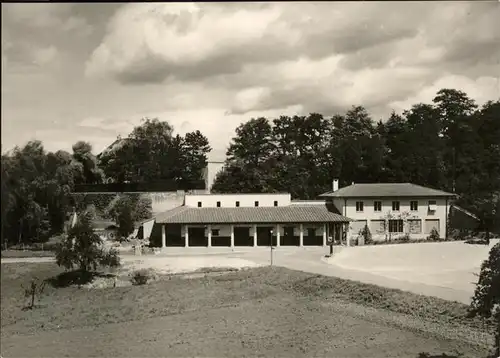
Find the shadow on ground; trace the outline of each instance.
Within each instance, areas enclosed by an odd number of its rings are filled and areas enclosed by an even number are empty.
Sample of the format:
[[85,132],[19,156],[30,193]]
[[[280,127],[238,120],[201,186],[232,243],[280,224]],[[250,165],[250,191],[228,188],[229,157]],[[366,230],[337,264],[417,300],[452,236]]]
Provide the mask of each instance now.
[[421,353],[416,357],[418,358],[460,358],[464,356],[461,354],[455,354],[449,355],[445,353],[439,354]]
[[107,274],[99,272],[83,272],[79,270],[64,272],[54,277],[46,279],[46,282],[50,284],[53,288],[61,288],[68,287],[72,285],[83,285],[92,282],[95,278],[99,277],[108,278],[114,277],[114,274]]

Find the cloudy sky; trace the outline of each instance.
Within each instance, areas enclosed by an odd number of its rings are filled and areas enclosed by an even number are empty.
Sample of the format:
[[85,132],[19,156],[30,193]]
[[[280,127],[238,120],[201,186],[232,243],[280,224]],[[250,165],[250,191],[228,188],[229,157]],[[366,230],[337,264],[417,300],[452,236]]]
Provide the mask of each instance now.
[[461,89],[480,103],[500,97],[500,1],[486,2],[375,2],[269,3],[265,4],[239,3],[171,4],[149,3],[112,4],[2,4],[2,152],[35,138],[42,140],[47,150],[68,149],[78,140],[88,140],[98,153],[119,135],[126,136],[143,117],[156,117],[170,122],[179,133],[200,129],[209,139],[214,150],[210,159],[223,159],[226,148],[238,125],[252,117],[317,112],[329,115],[343,112],[352,105],[365,105],[376,120],[387,116],[392,109],[400,111],[417,102],[429,102],[441,87]]

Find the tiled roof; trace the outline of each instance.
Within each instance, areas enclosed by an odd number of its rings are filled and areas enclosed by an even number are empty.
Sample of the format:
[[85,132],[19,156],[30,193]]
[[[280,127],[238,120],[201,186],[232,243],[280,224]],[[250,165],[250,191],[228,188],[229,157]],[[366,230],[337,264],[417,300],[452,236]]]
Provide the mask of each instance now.
[[270,207],[206,208],[198,208],[183,206],[179,207],[158,215],[156,218],[156,223],[186,224],[193,223],[199,224],[246,223],[274,223],[341,222],[347,222],[352,220],[339,214],[334,208],[324,205],[306,206],[292,205],[294,206]]
[[372,183],[368,184],[355,184],[342,188],[341,188],[334,192],[327,192],[319,196],[321,197],[336,197],[340,198],[359,197],[451,197],[456,196],[455,194],[422,186],[409,183]]

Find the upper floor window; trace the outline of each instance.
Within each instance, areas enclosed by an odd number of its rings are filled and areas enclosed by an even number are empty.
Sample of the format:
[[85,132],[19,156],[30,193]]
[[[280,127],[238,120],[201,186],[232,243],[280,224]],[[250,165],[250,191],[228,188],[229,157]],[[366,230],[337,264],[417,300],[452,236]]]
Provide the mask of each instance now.
[[256,206],[254,207],[258,207],[259,205],[259,201],[255,201],[254,205]]
[[392,210],[395,211],[399,211],[400,209],[400,202],[398,201],[393,201],[392,204]]
[[221,207],[221,202],[219,201],[217,201],[216,205],[217,207]]
[[418,201],[410,201],[410,210],[413,211],[418,211]]
[[211,235],[214,236],[219,236],[219,229],[212,229],[211,231]]
[[202,207],[202,203],[200,200],[197,204],[198,207]]
[[437,204],[435,200],[429,200],[428,205],[429,203],[429,211],[433,212],[436,211],[437,207]]
[[278,201],[274,201],[274,206],[277,207],[278,205]]
[[380,201],[374,201],[374,211],[377,212],[381,212],[382,210],[382,202]]
[[240,206],[240,202],[238,201],[236,201],[235,204],[236,207],[239,207]]
[[356,204],[356,212],[363,212],[364,207],[364,203],[361,201],[357,201]]

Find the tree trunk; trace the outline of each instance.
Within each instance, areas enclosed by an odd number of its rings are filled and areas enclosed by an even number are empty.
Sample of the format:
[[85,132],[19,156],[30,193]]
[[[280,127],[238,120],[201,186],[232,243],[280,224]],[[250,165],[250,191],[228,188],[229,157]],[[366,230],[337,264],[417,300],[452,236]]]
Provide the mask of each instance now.
[[21,243],[22,237],[23,224],[23,220],[21,218],[20,223],[20,225],[18,235],[18,245],[22,244]]

